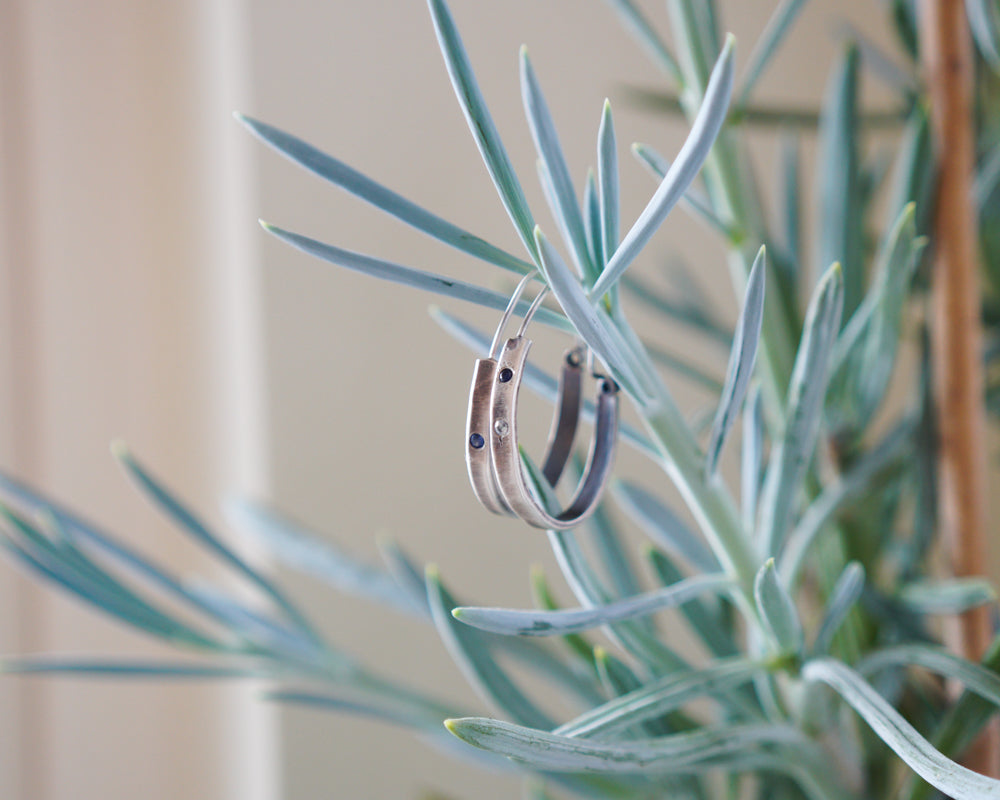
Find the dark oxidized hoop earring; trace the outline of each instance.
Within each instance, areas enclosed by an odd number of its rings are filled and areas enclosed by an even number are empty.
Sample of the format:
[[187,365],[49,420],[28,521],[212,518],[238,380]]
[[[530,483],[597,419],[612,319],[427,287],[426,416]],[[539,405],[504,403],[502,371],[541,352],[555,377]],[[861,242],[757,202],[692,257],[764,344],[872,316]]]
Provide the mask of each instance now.
[[[470,393],[466,433],[466,463],[474,494],[483,506],[493,513],[502,514],[513,513],[500,490],[494,470],[492,445],[497,436],[497,424],[491,417],[491,396],[498,373],[498,356],[501,350],[502,334],[529,282],[537,273],[531,272],[522,279],[515,290],[496,330],[488,357],[476,361]],[[560,376],[556,412],[550,432],[542,472],[552,486],[558,482],[571,453],[581,409],[582,352],[577,348],[567,353]],[[516,338],[522,338],[526,328],[548,291],[546,286],[536,297],[527,311]]]

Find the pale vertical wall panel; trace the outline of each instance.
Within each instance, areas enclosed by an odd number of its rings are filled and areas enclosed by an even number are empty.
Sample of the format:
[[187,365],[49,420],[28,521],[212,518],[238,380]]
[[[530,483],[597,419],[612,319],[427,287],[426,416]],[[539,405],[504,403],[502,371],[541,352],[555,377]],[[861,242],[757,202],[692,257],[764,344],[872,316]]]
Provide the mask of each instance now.
[[[6,54],[3,111],[5,169],[25,193],[3,196],[5,256],[2,296],[15,313],[17,351],[3,355],[4,378],[15,377],[16,434],[3,464],[174,566],[213,574],[204,557],[136,497],[108,456],[108,441],[119,434],[194,505],[215,520],[217,502],[229,491],[261,491],[265,486],[258,363],[259,341],[253,249],[246,227],[231,224],[251,202],[245,145],[229,115],[245,99],[244,22],[239,2],[132,3],[116,0],[79,3],[35,1],[3,4],[4,36],[17,36],[16,47]],[[22,705],[13,735],[19,737],[20,793],[3,795],[31,800],[144,797],[270,798],[276,785],[269,711],[254,700],[254,687],[170,687],[53,679],[20,681]],[[35,587],[19,596],[21,629],[2,651],[163,655],[162,650],[47,591]]]

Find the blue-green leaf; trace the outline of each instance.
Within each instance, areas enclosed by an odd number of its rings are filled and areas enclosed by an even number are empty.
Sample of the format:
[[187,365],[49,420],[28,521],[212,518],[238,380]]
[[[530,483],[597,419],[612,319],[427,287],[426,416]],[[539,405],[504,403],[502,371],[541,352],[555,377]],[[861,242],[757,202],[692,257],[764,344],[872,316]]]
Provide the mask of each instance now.
[[865,281],[862,246],[860,167],[858,152],[858,50],[854,47],[848,47],[831,80],[821,116],[819,170],[819,204],[823,223],[820,227],[818,242],[818,262],[821,269],[836,261],[842,264],[844,273],[844,316],[848,319],[860,302],[864,292]]
[[803,630],[794,601],[780,581],[773,559],[769,559],[757,574],[754,586],[754,596],[759,613],[778,651],[782,653],[797,654],[802,651],[804,642]]
[[598,136],[597,156],[602,248],[598,262],[602,270],[608,260],[619,244],[619,174],[616,138],[610,102],[605,99]]
[[[472,284],[401,265],[327,244],[262,222],[265,230],[299,250],[333,264],[383,280],[499,310],[505,309],[509,302],[509,296]],[[562,316],[544,307],[539,309],[535,317],[538,321],[572,333],[574,327]],[[522,316],[530,306],[530,301],[521,301],[515,309],[515,313]]]
[[75,515],[62,506],[7,475],[0,473],[0,490],[12,497],[18,505],[38,514],[51,515],[55,522],[76,547],[85,547],[91,552],[98,552],[150,586],[199,613],[214,616],[214,611],[195,597],[179,578],[146,558],[109,533]]
[[744,658],[714,661],[705,667],[678,672],[659,678],[590,710],[553,731],[557,734],[575,737],[608,736],[678,708],[689,702],[707,696],[723,700],[726,692],[748,682],[765,668],[760,663]]
[[789,536],[780,560],[780,571],[789,585],[794,586],[806,557],[815,540],[830,520],[851,500],[869,488],[873,479],[908,452],[912,446],[916,427],[912,420],[904,420],[884,438],[858,458],[848,471],[844,473],[835,481],[827,485],[808,507]]
[[977,607],[995,602],[997,598],[994,588],[988,580],[979,578],[956,578],[947,580],[910,582],[903,587],[896,598],[910,609],[921,614],[960,614]]
[[764,309],[766,264],[765,259],[765,248],[761,246],[748,277],[744,303],[736,327],[724,385],[713,423],[706,454],[705,470],[708,477],[713,477],[726,438],[739,411],[751,378],[756,359]]
[[751,391],[744,408],[742,428],[741,469],[741,504],[744,527],[746,531],[753,531],[757,514],[758,497],[760,489],[764,442],[764,425],[762,395],[759,387],[755,386]]
[[[681,203],[696,215],[704,220],[710,227],[723,235],[727,241],[733,241],[738,237],[730,225],[721,219],[712,207],[708,197],[689,187],[681,199]],[[670,162],[653,148],[645,144],[635,143],[631,148],[633,154],[648,170],[656,179],[663,181],[670,168]]]
[[[718,657],[727,657],[736,653],[737,649],[730,627],[725,624],[721,608],[708,608],[708,603],[699,599],[694,599],[680,606],[679,611],[686,619],[692,632],[704,642],[712,654]],[[664,586],[673,585],[683,579],[684,575],[668,557],[654,548],[649,548],[648,558],[657,577]]]
[[635,360],[630,356],[628,345],[610,320],[589,301],[585,292],[559,255],[539,229],[535,233],[543,271],[550,288],[578,333],[610,370],[612,376],[631,396],[640,407],[647,403],[650,395],[647,382],[637,373]]
[[911,202],[904,209],[884,241],[873,285],[846,325],[833,351],[826,405],[828,423],[833,431],[854,435],[863,430],[877,411],[886,392],[894,368],[904,307],[909,295],[909,287],[925,240],[916,238],[915,205]]
[[928,645],[901,645],[880,650],[865,658],[857,667],[859,672],[865,675],[870,675],[882,669],[901,666],[917,666],[934,672],[947,678],[960,682],[969,691],[1000,707],[1000,677],[996,672],[957,656],[941,648]]
[[719,570],[718,560],[699,535],[693,532],[680,518],[654,495],[637,485],[627,481],[618,481],[612,489],[619,505],[640,527],[656,545],[689,564],[695,571],[709,573]]
[[730,35],[713,71],[702,104],[692,125],[691,131],[664,179],[645,208],[619,245],[590,293],[594,300],[600,299],[618,280],[662,223],[671,209],[684,194],[708,156],[727,114],[733,79],[733,52],[735,41]]
[[876,734],[912,769],[926,781],[954,800],[986,800],[1000,798],[1000,781],[980,775],[943,756],[854,670],[832,659],[825,658],[808,662],[801,671],[805,680],[820,681],[832,687],[868,724]]
[[199,664],[183,662],[163,662],[147,660],[118,659],[114,660],[71,658],[16,658],[0,660],[0,673],[27,675],[45,675],[120,679],[164,679],[225,680],[239,678],[265,678],[273,676],[274,671],[266,666],[244,667],[219,666],[214,664]]
[[533,768],[569,772],[634,773],[695,773],[725,766],[729,757],[756,752],[769,745],[797,744],[802,734],[789,726],[759,724],[718,726],[649,740],[613,743],[602,743],[534,730],[502,721],[482,718],[448,719],[445,724],[449,731],[470,744],[517,760]]
[[[562,573],[578,602],[589,608],[605,608],[611,597],[588,562],[572,531],[547,531],[554,555]],[[687,662],[666,645],[644,625],[642,618],[615,623],[607,627],[606,631],[611,638],[655,674],[687,667]]]
[[732,579],[722,575],[704,575],[686,579],[673,586],[616,601],[600,607],[553,611],[523,610],[476,607],[458,607],[452,612],[455,618],[468,625],[495,633],[538,636],[562,635],[648,615],[664,608],[674,607],[703,594],[721,592],[733,587]]
[[553,203],[552,210],[555,216],[560,219],[567,236],[567,244],[574,257],[579,273],[590,284],[596,278],[597,270],[590,257],[583,217],[562,148],[550,113],[527,54],[527,49],[522,46],[520,53],[521,87],[522,98],[529,127],[535,146],[552,186]]
[[980,52],[996,73],[1000,74],[1000,11],[998,11],[996,0],[966,0],[965,6],[971,31]]
[[653,59],[678,86],[683,85],[684,81],[677,62],[661,38],[631,0],[606,0],[612,9],[616,12],[625,28],[630,32]]
[[322,645],[322,639],[300,610],[272,582],[253,567],[205,526],[203,522],[156,479],[134,458],[123,443],[117,442],[112,445],[112,453],[149,500],[176,523],[179,528],[255,585],[278,606],[288,619],[292,622],[313,642]]
[[839,327],[843,303],[843,281],[840,266],[836,263],[825,272],[815,291],[808,310],[804,329],[789,386],[785,433],[772,453],[762,493],[760,528],[765,554],[771,556],[780,553],[792,516],[794,504],[802,487],[802,480],[816,445],[828,378],[828,365]]
[[437,216],[371,179],[339,160],[322,152],[300,139],[267,124],[237,113],[235,117],[260,139],[304,168],[434,238],[472,256],[505,269],[524,274],[534,269],[534,265],[514,256],[471,233]]
[[737,105],[742,107],[746,105],[758,80],[765,71],[772,57],[780,47],[782,40],[805,4],[805,0],[781,0],[770,16],[766,26],[757,41],[749,57]]
[[229,503],[226,508],[228,518],[233,527],[247,534],[264,546],[271,556],[288,566],[318,578],[347,593],[366,597],[410,613],[420,613],[421,607],[415,607],[411,596],[403,592],[392,578],[383,571],[358,560],[339,549],[336,545],[270,506],[245,499]]
[[854,605],[860,597],[865,584],[865,570],[859,562],[849,562],[831,591],[824,614],[812,647],[813,654],[823,655],[828,652],[834,636]]
[[478,86],[466,53],[450,12],[444,0],[427,0],[444,60],[457,97],[484,161],[504,205],[525,247],[537,264],[537,250],[534,238],[535,223],[522,189]]
[[482,636],[477,632],[456,622],[452,612],[456,603],[442,583],[435,567],[428,567],[426,576],[428,596],[435,625],[452,658],[460,668],[469,683],[486,699],[513,718],[527,725],[550,729],[556,724],[526,696],[496,662],[484,644]]

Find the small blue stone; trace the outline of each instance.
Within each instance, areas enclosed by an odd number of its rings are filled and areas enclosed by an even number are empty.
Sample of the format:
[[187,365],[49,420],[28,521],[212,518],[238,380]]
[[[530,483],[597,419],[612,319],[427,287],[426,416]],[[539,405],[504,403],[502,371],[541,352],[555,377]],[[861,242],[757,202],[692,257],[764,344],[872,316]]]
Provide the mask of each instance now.
[[474,433],[470,436],[469,441],[470,445],[475,449],[480,449],[484,446],[485,442],[484,437],[478,433]]

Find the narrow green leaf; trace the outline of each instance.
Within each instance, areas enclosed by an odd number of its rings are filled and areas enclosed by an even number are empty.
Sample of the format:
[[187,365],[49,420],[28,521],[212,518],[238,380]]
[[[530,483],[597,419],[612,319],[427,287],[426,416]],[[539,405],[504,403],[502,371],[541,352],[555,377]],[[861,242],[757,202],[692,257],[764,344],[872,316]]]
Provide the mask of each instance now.
[[77,548],[86,548],[91,552],[96,551],[146,584],[199,613],[214,617],[214,610],[206,606],[192,594],[179,578],[146,558],[106,531],[72,513],[64,507],[8,475],[0,473],[0,490],[8,495],[20,506],[36,514],[49,515]]
[[978,48],[983,57],[996,73],[1000,75],[1000,11],[997,7],[995,0],[967,0],[965,6],[971,31]]
[[790,586],[796,585],[803,564],[813,544],[828,522],[853,499],[868,490],[876,476],[897,462],[912,449],[916,426],[913,420],[904,420],[880,441],[866,452],[844,473],[835,481],[827,485],[808,507],[789,536],[780,560],[780,571]]
[[596,176],[592,168],[588,169],[586,181],[584,187],[584,217],[586,237],[593,262],[600,270],[605,262],[601,227],[602,229],[600,202],[600,194],[598,189]]
[[386,536],[379,536],[376,540],[378,551],[387,570],[402,591],[411,598],[413,605],[422,609],[421,616],[430,617],[430,608],[427,600],[423,569],[418,567],[396,542]]
[[444,60],[457,97],[491,178],[512,221],[528,252],[537,264],[537,251],[533,234],[535,223],[519,182],[480,91],[459,34],[445,0],[427,0]]
[[742,427],[741,470],[741,506],[745,531],[754,531],[762,471],[764,440],[764,425],[762,395],[759,386],[754,386],[751,391],[744,408]]
[[112,445],[112,453],[149,500],[177,524],[179,528],[247,579],[273,601],[286,617],[312,641],[322,646],[322,639],[301,611],[267,578],[253,567],[205,526],[200,519],[171,493],[138,462],[123,443],[117,442]]
[[67,543],[58,544],[52,541],[24,518],[4,505],[0,505],[0,516],[9,529],[0,528],[0,544],[36,573],[112,617],[143,632],[180,645],[207,650],[227,650],[227,646],[171,616],[128,588]]
[[705,470],[708,477],[714,476],[725,440],[740,409],[751,378],[756,358],[764,310],[765,277],[766,273],[765,249],[762,245],[755,259],[748,278],[743,306],[736,327],[724,385],[713,423],[707,448]]
[[722,575],[705,575],[689,578],[673,586],[613,602],[601,607],[553,611],[523,610],[476,607],[458,607],[452,613],[455,618],[468,625],[495,633],[537,636],[563,635],[644,616],[665,608],[673,607],[706,593],[720,593],[732,587],[732,579]]
[[264,547],[271,556],[285,565],[315,577],[347,593],[365,597],[409,613],[421,613],[421,606],[414,606],[412,597],[402,591],[394,580],[386,573],[349,555],[317,532],[308,530],[300,523],[288,517],[273,507],[246,499],[226,504],[226,516],[232,526],[251,537]]
[[969,691],[990,702],[995,706],[1000,707],[1000,676],[995,672],[953,654],[941,648],[928,645],[901,645],[880,650],[865,658],[857,667],[858,671],[867,676],[883,669],[901,666],[915,666],[923,668],[960,683]]
[[[432,318],[450,335],[476,353],[484,354],[489,350],[492,334],[485,334],[439,308],[432,307],[430,311]],[[558,395],[558,379],[528,361],[523,381],[525,386],[550,403],[554,403]],[[660,458],[659,452],[645,436],[630,424],[623,422],[619,424],[619,435],[622,441],[632,446],[641,453],[658,462]],[[595,415],[595,408],[593,402],[585,401],[582,411],[584,419],[592,422]]]
[[770,556],[780,554],[807,466],[812,458],[818,436],[827,382],[830,357],[839,328],[843,302],[843,280],[839,264],[834,264],[823,275],[810,303],[788,391],[786,428],[783,436],[772,453],[762,493],[760,527],[765,554]]
[[449,731],[470,744],[517,760],[533,768],[569,772],[632,773],[693,773],[724,767],[730,757],[754,752],[768,745],[797,744],[801,736],[793,727],[767,724],[719,726],[648,740],[614,743],[601,743],[548,733],[497,720],[481,718],[448,719],[445,724]]
[[[694,599],[679,607],[680,613],[686,618],[692,632],[702,640],[714,656],[723,658],[736,654],[737,648],[730,630],[724,625],[722,615],[718,609],[709,609],[705,601]],[[668,557],[654,548],[649,548],[647,554],[649,561],[662,585],[671,586],[682,580],[684,575]]]
[[732,88],[734,39],[730,35],[713,71],[700,109],[692,124],[691,131],[664,179],[645,208],[619,245],[590,293],[594,300],[600,299],[618,280],[662,223],[671,209],[684,194],[709,154],[726,116]]
[[645,406],[649,401],[648,379],[644,381],[641,376],[642,368],[630,354],[628,345],[610,320],[589,301],[582,287],[569,270],[565,263],[540,230],[536,229],[535,235],[543,271],[550,288],[579,335],[605,364],[613,377],[631,396],[638,405]]
[[[571,531],[549,531],[547,534],[558,565],[566,581],[578,602],[589,608],[604,608],[611,601],[611,595],[603,586],[589,563]],[[628,620],[605,627],[608,636],[654,674],[687,668],[687,662],[666,645],[638,620]]]
[[520,53],[520,67],[522,99],[531,134],[538,154],[551,181],[554,201],[552,211],[562,222],[568,237],[567,244],[573,254],[579,273],[590,284],[596,278],[597,270],[590,257],[583,217],[572,182],[568,166],[549,110],[529,59],[526,47],[522,46]]
[[919,90],[915,69],[902,67],[883,48],[856,26],[846,20],[841,20],[837,27],[836,34],[841,41],[857,47],[862,62],[868,73],[879,79],[890,89],[904,97],[910,97]]
[[[699,192],[689,187],[681,198],[681,204],[703,220],[714,230],[720,233],[731,243],[738,238],[738,233],[727,223],[720,218],[713,208],[708,198]],[[645,144],[635,143],[631,149],[633,154],[655,179],[662,181],[670,170],[670,162],[653,148]]]
[[684,81],[677,62],[661,38],[631,0],[607,0],[608,4],[619,17],[623,25],[634,37],[666,74],[679,86],[683,85]]
[[779,186],[781,228],[786,255],[786,262],[783,269],[776,270],[780,274],[779,285],[786,298],[786,304],[795,307],[799,296],[800,276],[805,264],[803,257],[801,211],[803,204],[800,175],[800,149],[798,137],[792,133],[787,133],[781,139],[781,168]]
[[613,487],[614,496],[620,507],[647,535],[653,543],[687,563],[697,572],[710,573],[719,570],[718,560],[699,535],[695,533],[671,510],[654,495],[637,485],[627,481],[617,481]]
[[[887,207],[887,224],[892,226],[908,203],[916,203],[917,213],[917,230],[924,233],[927,229],[927,221],[933,208],[931,197],[935,187],[936,162],[930,128],[928,107],[923,103],[917,103],[910,114],[904,130],[890,184]],[[978,172],[975,185],[977,192],[981,187]]]
[[611,735],[681,707],[691,701],[708,696],[724,701],[725,693],[748,682],[765,668],[760,663],[742,657],[712,662],[704,667],[675,673],[659,678],[588,711],[571,721],[555,729],[554,733],[567,736],[584,738]]
[[[934,745],[944,754],[959,759],[968,746],[973,743],[982,729],[996,712],[996,708],[974,692],[966,689],[951,708],[946,713],[936,729],[932,740]],[[981,666],[995,676],[1000,674],[1000,636],[996,636],[981,661]],[[925,800],[930,793],[927,786],[919,782],[911,782],[910,790],[900,794],[907,800]]]
[[756,43],[749,57],[737,106],[745,106],[753,92],[757,82],[766,70],[772,57],[780,48],[783,39],[805,4],[805,0],[781,0],[770,16],[768,22]]
[[[281,240],[308,254],[333,264],[386,281],[458,299],[497,310],[504,310],[509,302],[509,296],[471,284],[336,247],[262,222],[264,229]],[[574,332],[573,326],[561,315],[543,307],[539,309],[535,319],[564,331]],[[523,316],[530,305],[530,301],[521,301],[515,309],[516,315]]]
[[[643,342],[644,346],[652,360],[673,372],[679,377],[686,379],[697,386],[714,395],[720,394],[723,388],[723,384],[721,380],[705,371],[700,365],[692,361],[669,352],[651,343]],[[709,423],[706,419],[706,428]]]
[[322,152],[300,139],[267,124],[237,113],[236,118],[261,140],[304,168],[428,235],[476,258],[523,275],[534,269],[534,265],[495,246],[475,235],[437,216],[371,179],[339,160]]
[[847,565],[831,591],[824,614],[812,647],[813,655],[824,655],[828,653],[835,634],[861,595],[865,581],[865,570],[860,563],[852,561]]
[[824,658],[808,662],[803,668],[802,675],[805,680],[820,681],[832,687],[868,724],[876,734],[912,769],[926,781],[954,800],[987,800],[1000,797],[1000,781],[980,775],[943,756],[924,738],[855,671],[836,661]]
[[260,679],[274,676],[274,670],[265,666],[251,667],[233,667],[182,662],[163,662],[148,660],[118,659],[114,660],[67,658],[16,658],[0,660],[0,674],[43,675],[102,678],[118,680],[129,679],[226,680],[240,678]]
[[798,654],[802,652],[804,644],[804,636],[802,627],[794,601],[780,581],[773,559],[769,559],[759,571],[754,583],[754,596],[759,613],[779,653]]
[[826,403],[827,420],[833,432],[850,440],[861,434],[877,411],[886,393],[895,364],[903,312],[909,293],[909,288],[924,242],[916,237],[915,204],[906,206],[883,243],[873,285],[851,318],[846,324],[833,352]]
[[617,248],[619,243],[619,213],[620,203],[618,159],[616,137],[610,103],[606,98],[604,105],[598,136],[597,155],[602,249],[598,262],[601,270]]
[[[533,599],[536,606],[541,609],[548,610],[556,610],[560,607],[552,593],[543,568],[538,565],[533,565],[530,573]],[[595,648],[586,638],[578,634],[569,634],[562,639],[572,652],[591,669],[596,671],[595,658]]]
[[960,614],[977,607],[995,602],[997,598],[994,588],[988,580],[977,578],[957,578],[948,580],[912,582],[904,586],[896,598],[912,611],[921,614]]
[[842,263],[844,272],[844,317],[848,320],[864,294],[865,279],[861,237],[860,166],[857,140],[859,128],[857,109],[858,99],[858,50],[854,47],[848,47],[831,79],[821,117],[819,167],[819,205],[823,222],[818,235],[818,262],[822,269],[834,262]]
[[457,623],[453,616],[454,600],[441,582],[436,568],[429,567],[426,574],[428,596],[435,625],[452,658],[462,671],[466,679],[482,697],[513,718],[529,726],[551,729],[556,724],[524,694],[494,660],[477,632]]
[[728,348],[732,338],[732,331],[712,317],[704,306],[693,299],[675,300],[657,289],[649,282],[640,278],[635,273],[626,273],[620,284],[633,298],[652,310],[690,328],[702,337]]
[[371,718],[391,724],[419,730],[423,734],[429,734],[436,737],[440,729],[442,714],[446,716],[447,712],[442,708],[440,713],[390,699],[352,690],[338,694],[288,690],[266,692],[264,699],[285,704],[303,706],[321,710],[344,712]]

